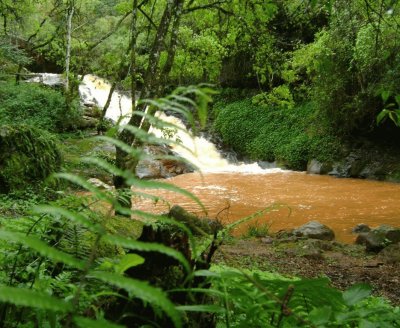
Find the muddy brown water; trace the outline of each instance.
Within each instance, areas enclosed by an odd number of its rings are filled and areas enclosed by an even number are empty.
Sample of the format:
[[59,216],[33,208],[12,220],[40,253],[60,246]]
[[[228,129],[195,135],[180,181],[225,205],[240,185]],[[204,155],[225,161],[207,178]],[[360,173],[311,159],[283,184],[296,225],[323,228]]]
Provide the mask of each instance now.
[[[329,226],[335,231],[336,240],[349,243],[355,239],[350,230],[357,224],[364,223],[373,227],[383,224],[387,224],[400,227],[400,184],[354,179],[340,179],[328,176],[312,175],[296,172],[282,172],[266,174],[217,173],[198,174],[192,173],[178,176],[167,180],[168,182],[185,189],[191,192],[201,200],[206,208],[208,217],[218,218],[224,223],[231,223],[275,204],[280,204],[270,212],[262,215],[248,223],[235,228],[234,235],[240,235],[246,232],[249,224],[269,225],[272,232],[297,227],[311,220],[316,220]],[[205,217],[204,211],[192,200],[179,194],[158,190],[157,195],[165,198],[173,204],[179,204],[191,212]],[[159,203],[155,205],[144,201],[136,200],[136,205],[143,209],[159,213],[165,212],[167,207]]]

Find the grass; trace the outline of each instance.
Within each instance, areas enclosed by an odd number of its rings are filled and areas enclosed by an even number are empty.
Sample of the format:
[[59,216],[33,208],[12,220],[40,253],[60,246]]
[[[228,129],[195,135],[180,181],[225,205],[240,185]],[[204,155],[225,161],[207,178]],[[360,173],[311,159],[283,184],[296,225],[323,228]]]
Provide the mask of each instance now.
[[271,225],[270,223],[262,223],[256,222],[252,224],[251,224],[247,227],[247,231],[244,233],[243,237],[246,238],[260,238],[268,236],[269,234],[270,229]]

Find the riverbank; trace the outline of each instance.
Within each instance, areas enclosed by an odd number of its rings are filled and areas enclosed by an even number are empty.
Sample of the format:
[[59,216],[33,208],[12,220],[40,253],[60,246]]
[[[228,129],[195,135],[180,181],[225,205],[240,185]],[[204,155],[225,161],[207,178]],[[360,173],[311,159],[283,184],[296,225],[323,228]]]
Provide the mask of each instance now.
[[256,239],[240,239],[236,238],[221,247],[217,252],[214,259],[217,264],[224,264],[238,268],[259,269],[265,271],[278,273],[292,277],[303,277],[308,278],[327,277],[331,280],[331,284],[337,288],[343,290],[357,283],[366,283],[372,286],[374,296],[382,296],[388,299],[395,305],[400,305],[400,291],[398,287],[400,282],[400,264],[387,264],[380,255],[365,253],[365,248],[359,245],[351,245],[334,242],[325,242],[319,245],[328,249],[324,250],[317,246],[315,241],[309,240],[272,244],[265,243],[262,238]]

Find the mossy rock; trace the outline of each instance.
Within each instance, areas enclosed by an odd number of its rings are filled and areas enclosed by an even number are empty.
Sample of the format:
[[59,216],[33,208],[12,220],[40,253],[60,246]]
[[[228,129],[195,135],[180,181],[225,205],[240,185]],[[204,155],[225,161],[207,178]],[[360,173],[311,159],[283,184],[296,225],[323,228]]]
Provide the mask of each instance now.
[[11,191],[24,189],[33,184],[44,180],[52,173],[59,170],[62,161],[60,152],[53,136],[47,132],[28,125],[2,125],[0,128],[0,193],[6,193]]

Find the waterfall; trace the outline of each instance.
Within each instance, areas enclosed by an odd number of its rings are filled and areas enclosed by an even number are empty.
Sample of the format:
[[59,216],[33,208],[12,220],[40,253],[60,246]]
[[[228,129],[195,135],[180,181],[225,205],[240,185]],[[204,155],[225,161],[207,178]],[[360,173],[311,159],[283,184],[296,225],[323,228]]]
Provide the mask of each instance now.
[[[184,129],[184,131],[178,130],[170,137],[180,141],[181,144],[174,145],[172,148],[174,152],[197,166],[203,173],[213,173],[232,172],[254,174],[262,174],[282,172],[280,168],[262,168],[256,163],[229,163],[229,161],[221,156],[215,145],[203,137],[196,136],[192,137],[181,120],[173,116],[168,116],[163,113],[156,114],[165,121],[171,123]],[[84,76],[82,83],[79,87],[79,91],[82,103],[88,105],[95,105],[101,108],[106,104],[111,86],[109,82],[97,76],[88,74]],[[131,98],[116,91],[113,94],[111,102],[106,114],[106,117],[111,119],[116,122],[120,119],[120,123],[127,123],[131,109]],[[59,75],[44,73],[30,82],[41,82],[47,85],[46,81],[62,81],[62,77]],[[149,130],[159,137],[163,136],[163,132],[156,129]],[[183,145],[191,150],[190,152],[181,145]]]

